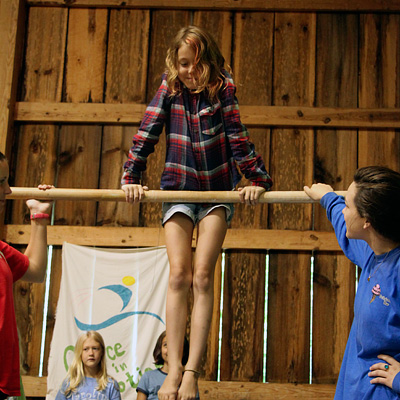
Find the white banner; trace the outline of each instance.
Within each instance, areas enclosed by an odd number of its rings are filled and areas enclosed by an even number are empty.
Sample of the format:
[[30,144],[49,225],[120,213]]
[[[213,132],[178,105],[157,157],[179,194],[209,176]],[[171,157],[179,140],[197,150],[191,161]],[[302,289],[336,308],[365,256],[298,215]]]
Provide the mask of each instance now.
[[108,373],[119,382],[122,399],[136,399],[136,388],[142,374],[149,368],[154,369],[152,352],[158,336],[165,328],[165,308],[169,269],[167,256],[165,247],[141,249],[107,249],[91,248],[64,243],[62,257],[62,277],[54,330],[49,357],[47,389],[47,400],[54,400],[73,357],[74,346],[78,336],[83,332],[89,330],[96,330],[103,336],[106,347]]

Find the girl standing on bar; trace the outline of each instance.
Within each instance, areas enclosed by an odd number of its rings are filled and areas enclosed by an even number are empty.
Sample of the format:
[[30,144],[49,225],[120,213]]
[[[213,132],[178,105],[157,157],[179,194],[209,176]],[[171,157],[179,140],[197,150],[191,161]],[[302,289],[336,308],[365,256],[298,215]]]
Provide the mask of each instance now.
[[[166,139],[166,163],[161,179],[161,189],[170,190],[213,191],[233,191],[241,178],[236,167],[252,182],[251,186],[239,188],[240,200],[248,204],[256,204],[260,195],[273,184],[261,158],[254,150],[254,146],[249,140],[247,128],[241,123],[237,99],[235,95],[236,89],[231,76],[224,68],[225,61],[213,37],[201,27],[189,26],[179,31],[167,53],[166,62],[167,71],[163,74],[161,85],[146,111],[138,132],[134,137],[128,160],[124,165],[122,185],[127,201],[133,203],[141,200],[147,187],[141,185],[141,174],[146,168],[147,157],[152,153],[165,125]],[[212,317],[214,270],[233,211],[233,204],[188,204],[164,203],[162,217],[170,266],[169,283],[167,297],[166,324],[169,364],[168,374],[158,394],[161,400],[193,400],[198,392],[198,378]],[[187,296],[192,285],[194,298],[191,321],[189,361],[186,366],[182,366],[182,347],[187,321]],[[192,260],[192,237],[195,226],[199,229],[195,255]]]

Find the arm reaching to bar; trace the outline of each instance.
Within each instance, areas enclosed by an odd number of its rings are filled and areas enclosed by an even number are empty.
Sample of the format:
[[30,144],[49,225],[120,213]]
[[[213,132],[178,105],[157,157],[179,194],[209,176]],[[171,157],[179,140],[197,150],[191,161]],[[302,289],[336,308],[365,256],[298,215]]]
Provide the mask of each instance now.
[[[28,200],[27,204],[33,217],[31,235],[25,254],[22,253],[0,240],[0,274],[1,290],[0,313],[2,321],[0,325],[0,398],[6,398],[12,396],[20,396],[19,356],[18,339],[15,314],[13,303],[13,283],[21,279],[37,282],[43,280],[47,262],[47,237],[46,232],[52,203],[42,203],[36,200]],[[6,196],[13,193],[8,183],[9,173],[9,168],[7,159],[4,154],[0,152],[0,212],[5,206]],[[45,190],[49,189],[50,185],[40,185],[39,189]]]
[[[42,282],[45,275],[47,263],[47,226],[50,221],[50,217],[52,206],[52,202],[41,202],[37,200],[31,199],[25,202],[30,210],[31,220],[31,233],[29,243],[24,254],[29,258],[29,266],[25,274],[23,275],[22,280],[30,282]],[[55,186],[42,184],[37,187],[41,190],[49,190]]]

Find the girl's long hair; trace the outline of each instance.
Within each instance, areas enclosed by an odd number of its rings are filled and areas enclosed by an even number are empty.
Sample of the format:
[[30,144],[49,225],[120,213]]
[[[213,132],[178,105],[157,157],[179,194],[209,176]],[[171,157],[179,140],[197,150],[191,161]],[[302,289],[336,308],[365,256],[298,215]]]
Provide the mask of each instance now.
[[167,72],[167,82],[172,96],[182,93],[183,85],[178,78],[178,50],[184,44],[190,45],[195,54],[194,74],[196,79],[197,89],[193,92],[198,93],[203,91],[207,91],[208,96],[211,100],[215,100],[218,96],[218,92],[221,88],[224,82],[224,77],[222,73],[224,66],[225,60],[221,53],[219,48],[214,39],[206,30],[196,26],[190,26],[180,29],[167,52],[166,62]]
[[96,390],[101,391],[106,388],[109,380],[107,373],[105,353],[105,345],[102,337],[97,331],[87,331],[78,337],[75,347],[74,358],[69,368],[67,376],[68,382],[68,386],[64,394],[68,397],[72,392],[76,392],[79,386],[85,378],[84,368],[82,360],[83,345],[86,340],[90,338],[94,339],[100,346],[102,350],[102,354],[99,366],[97,381],[98,385]]

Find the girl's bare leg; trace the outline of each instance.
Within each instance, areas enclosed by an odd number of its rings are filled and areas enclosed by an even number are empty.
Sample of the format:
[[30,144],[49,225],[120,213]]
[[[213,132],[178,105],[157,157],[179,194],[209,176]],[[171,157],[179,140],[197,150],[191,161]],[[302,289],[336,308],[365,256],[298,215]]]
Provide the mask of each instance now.
[[176,400],[179,386],[182,379],[182,358],[184,338],[187,320],[187,296],[192,283],[192,244],[193,224],[191,219],[182,213],[175,213],[165,224],[165,238],[170,267],[169,284],[167,294],[166,321],[166,331],[168,351],[168,360],[169,370],[166,378],[158,393],[159,400]]
[[212,317],[213,302],[214,276],[215,265],[219,256],[226,232],[227,226],[225,215],[225,208],[219,207],[213,211],[199,222],[198,240],[196,248],[194,267],[193,284],[194,302],[192,311],[191,324],[189,359],[185,369],[189,371],[184,373],[181,385],[178,392],[178,400],[194,400],[198,390],[198,374],[192,371],[199,371],[207,340]]

